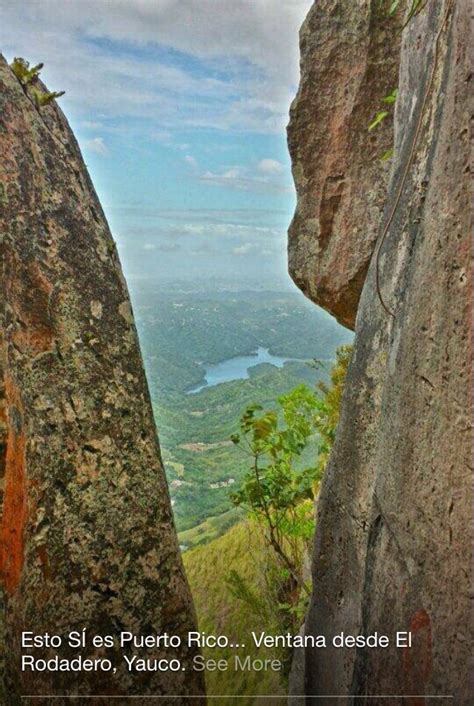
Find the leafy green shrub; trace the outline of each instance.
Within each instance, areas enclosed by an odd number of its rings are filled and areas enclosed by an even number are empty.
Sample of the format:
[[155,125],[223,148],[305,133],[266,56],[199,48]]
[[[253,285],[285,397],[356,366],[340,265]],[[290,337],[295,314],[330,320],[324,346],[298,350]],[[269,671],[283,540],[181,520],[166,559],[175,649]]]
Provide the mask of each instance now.
[[[232,435],[232,441],[240,446],[250,460],[250,467],[238,491],[230,496],[236,506],[245,508],[249,514],[262,528],[265,542],[277,562],[277,571],[273,567],[272,585],[277,585],[278,600],[275,605],[279,615],[280,628],[284,630],[297,628],[304,612],[310,591],[309,581],[305,574],[305,560],[314,531],[313,502],[335,438],[344,383],[351,352],[351,346],[343,346],[337,350],[337,358],[331,370],[329,383],[319,383],[314,391],[302,384],[289,393],[278,398],[278,410],[264,410],[261,405],[252,405],[247,408],[240,421],[240,433]],[[234,596],[255,608],[254,593],[251,587],[243,583],[235,571],[229,579]],[[303,454],[315,437],[318,441],[318,453],[311,465],[302,465]]]
[[307,386],[301,385],[291,392],[279,398],[280,412],[265,410],[259,405],[249,406],[240,420],[241,433],[232,437],[233,443],[240,444],[251,459],[251,468],[245,477],[239,490],[230,497],[236,506],[244,506],[264,527],[266,540],[298,587],[308,590],[301,575],[301,540],[308,540],[312,532],[312,524],[304,514],[298,511],[304,501],[313,498],[313,488],[317,475],[316,465],[296,471],[296,462],[306,447],[311,437],[316,431],[315,422],[319,399]]

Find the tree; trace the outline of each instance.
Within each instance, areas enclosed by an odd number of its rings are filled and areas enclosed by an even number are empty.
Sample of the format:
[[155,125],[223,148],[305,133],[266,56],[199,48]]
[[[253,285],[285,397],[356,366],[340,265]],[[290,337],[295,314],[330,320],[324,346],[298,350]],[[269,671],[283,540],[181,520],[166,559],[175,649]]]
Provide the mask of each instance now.
[[[310,593],[309,583],[304,574],[304,559],[314,532],[313,503],[334,441],[345,379],[352,348],[343,345],[337,350],[335,363],[331,369],[329,383],[320,382],[314,391],[303,384],[278,399],[278,410],[265,410],[258,404],[247,408],[240,421],[240,433],[232,435],[232,441],[240,446],[251,458],[251,466],[239,490],[231,495],[234,505],[244,507],[263,529],[266,543],[274,554],[280,567],[280,608],[297,616]],[[312,443],[318,448],[314,450],[314,462],[308,465],[304,462]],[[240,584],[236,596],[244,600],[250,589],[243,591]],[[233,575],[231,582],[237,589],[238,579]]]

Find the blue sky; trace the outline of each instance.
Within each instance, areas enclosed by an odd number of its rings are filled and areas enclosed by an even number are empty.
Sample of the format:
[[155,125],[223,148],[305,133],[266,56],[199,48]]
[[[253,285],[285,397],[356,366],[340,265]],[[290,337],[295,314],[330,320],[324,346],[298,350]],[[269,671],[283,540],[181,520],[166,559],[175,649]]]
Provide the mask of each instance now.
[[50,89],[67,91],[60,102],[75,132],[116,239],[126,274],[133,289],[142,279],[220,276],[225,279],[286,279],[286,231],[295,201],[285,136],[289,105],[296,90],[298,75],[298,30],[310,5],[310,0],[61,0],[27,1],[0,0],[0,43],[5,57],[22,56],[34,63],[42,61],[45,65],[42,75]]

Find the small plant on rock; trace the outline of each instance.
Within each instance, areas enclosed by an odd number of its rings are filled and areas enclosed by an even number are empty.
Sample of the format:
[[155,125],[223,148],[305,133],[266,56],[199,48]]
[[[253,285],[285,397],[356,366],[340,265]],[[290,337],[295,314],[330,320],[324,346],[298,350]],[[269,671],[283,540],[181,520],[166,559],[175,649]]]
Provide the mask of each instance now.
[[[409,22],[425,8],[429,1],[430,0],[412,0],[411,5],[409,9],[408,14],[402,29],[406,27]],[[388,12],[389,16],[393,16],[397,11],[400,4],[400,0],[393,0],[390,5]]]
[[32,85],[38,81],[41,69],[43,68],[43,62],[31,67],[28,61],[21,57],[15,57],[10,66],[13,72],[20,83],[25,89],[31,85],[31,95],[37,108],[42,107],[50,103],[54,100],[64,95],[65,91],[54,92],[49,92],[44,90],[40,90]]
[[40,108],[50,103],[54,100],[64,95],[65,91],[61,91],[57,92],[56,91],[50,92],[43,92],[37,89],[32,89],[33,96],[35,103],[36,107]]
[[[396,103],[398,92],[398,88],[394,88],[391,92],[382,99],[383,103],[388,107],[379,110],[371,121],[368,126],[368,131],[370,132],[379,127],[388,116],[391,115],[391,107]],[[383,161],[389,160],[393,155],[394,151],[392,147],[383,154],[380,159]]]
[[26,86],[34,82],[38,79],[40,72],[43,67],[43,63],[40,63],[30,68],[30,63],[21,57],[15,57],[10,66],[13,72],[22,85]]

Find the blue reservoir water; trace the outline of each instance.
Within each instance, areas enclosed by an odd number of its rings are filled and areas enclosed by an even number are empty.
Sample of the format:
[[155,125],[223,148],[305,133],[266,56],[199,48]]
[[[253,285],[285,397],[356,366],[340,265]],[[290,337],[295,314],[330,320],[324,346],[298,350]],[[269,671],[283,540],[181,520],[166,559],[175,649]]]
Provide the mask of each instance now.
[[249,378],[249,369],[257,365],[264,363],[268,363],[276,367],[281,368],[288,361],[296,360],[297,359],[280,357],[271,355],[267,349],[259,347],[255,353],[250,355],[234,357],[213,365],[205,366],[205,383],[189,390],[189,394],[193,394],[198,392],[205,388],[229,381]]

